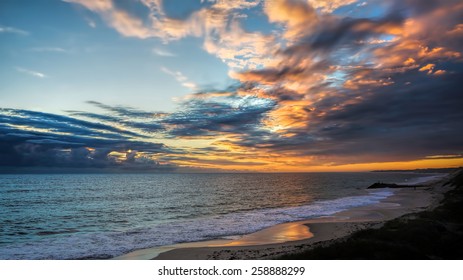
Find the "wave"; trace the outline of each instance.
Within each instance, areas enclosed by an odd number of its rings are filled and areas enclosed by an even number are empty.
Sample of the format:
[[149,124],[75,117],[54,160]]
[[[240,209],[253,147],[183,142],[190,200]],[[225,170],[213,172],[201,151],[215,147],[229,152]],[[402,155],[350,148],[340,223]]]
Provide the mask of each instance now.
[[418,185],[428,183],[439,180],[448,175],[449,174],[435,174],[431,175],[428,175],[420,177],[409,179],[411,180],[405,180],[405,182],[402,182],[398,184],[414,185]]
[[292,207],[259,209],[248,211],[237,212],[221,215],[212,215],[204,217],[166,222],[155,224],[150,227],[133,229],[129,231],[95,232],[91,233],[75,232],[67,234],[52,234],[43,239],[6,245],[1,247],[0,259],[72,259],[99,258],[103,257],[108,258],[118,256],[138,249],[218,238],[230,237],[248,234],[281,223],[331,215],[351,208],[378,203],[393,194],[393,190],[375,190],[359,196],[352,196],[329,200],[317,201],[304,205]]

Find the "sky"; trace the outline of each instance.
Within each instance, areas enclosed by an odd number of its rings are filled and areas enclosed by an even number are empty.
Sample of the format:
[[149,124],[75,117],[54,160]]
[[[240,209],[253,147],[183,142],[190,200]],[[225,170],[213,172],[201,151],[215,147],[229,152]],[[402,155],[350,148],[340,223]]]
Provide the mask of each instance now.
[[242,171],[255,172],[367,171],[371,170],[455,167],[463,165],[463,2],[455,0],[401,0],[379,1],[333,0],[60,0],[2,0],[0,6],[0,169],[9,170],[98,170],[176,172]]

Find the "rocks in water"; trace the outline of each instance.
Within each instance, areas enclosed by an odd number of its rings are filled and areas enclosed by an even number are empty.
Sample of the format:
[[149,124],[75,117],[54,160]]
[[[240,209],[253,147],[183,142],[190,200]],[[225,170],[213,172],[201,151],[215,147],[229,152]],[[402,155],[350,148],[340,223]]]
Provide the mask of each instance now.
[[385,183],[377,182],[368,187],[367,189],[387,188],[412,188],[423,187],[423,185],[401,185],[390,183]]

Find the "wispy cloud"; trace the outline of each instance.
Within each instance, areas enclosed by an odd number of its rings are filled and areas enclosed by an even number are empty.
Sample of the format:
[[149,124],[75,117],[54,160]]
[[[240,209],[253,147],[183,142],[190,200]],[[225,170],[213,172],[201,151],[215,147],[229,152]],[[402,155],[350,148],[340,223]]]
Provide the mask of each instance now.
[[[125,36],[129,37],[146,38],[153,37],[155,31],[145,26],[142,20],[136,17],[135,17],[123,10],[118,8],[111,0],[100,0],[96,1],[80,0],[62,0],[65,2],[73,3],[81,5],[94,12],[99,14],[107,24],[115,29],[120,33]],[[92,22],[88,24],[92,27]]]
[[427,159],[440,159],[457,158],[462,158],[463,156],[463,155],[459,154],[455,154],[457,155],[438,155],[426,156]]
[[92,28],[96,28],[97,24],[96,26],[96,22],[92,19],[88,17],[86,17],[84,18],[87,24]]
[[[314,8],[318,9],[323,12],[327,13],[332,12],[337,9],[341,7],[349,5],[358,1],[359,0],[308,0],[308,1]],[[285,2],[289,2],[291,1],[287,1]]]
[[4,26],[0,26],[0,33],[11,33],[25,36],[29,35],[29,32],[21,29],[12,27]]
[[[186,18],[182,19],[170,18],[165,12],[161,1],[143,0],[139,1],[149,13],[149,17],[141,18],[127,12],[116,5],[110,0],[91,1],[83,0],[64,0],[64,1],[81,5],[99,15],[107,24],[124,36],[143,39],[152,38],[159,38],[165,42],[176,40],[190,36],[203,37],[203,46],[206,51],[216,56],[233,69],[255,68],[264,64],[275,50],[276,43],[272,35],[265,35],[259,32],[248,32],[241,26],[240,22],[243,18],[243,11],[258,6],[261,1],[232,0],[228,1],[207,1],[211,4],[194,11]],[[267,58],[262,57],[263,52],[267,54]]]
[[35,77],[42,78],[46,78],[49,77],[45,74],[40,72],[27,69],[19,67],[16,67],[16,70],[21,73],[23,73],[34,76]]
[[189,80],[184,74],[179,71],[173,71],[165,67],[161,67],[161,71],[175,78],[175,80],[181,84],[182,86],[192,90],[194,90],[198,88],[196,84],[190,81]]
[[173,57],[177,56],[173,53],[167,50],[158,48],[153,48],[152,50],[154,54],[159,55],[157,56],[168,57]]
[[361,2],[357,4],[357,7],[362,7],[368,5],[368,2],[364,1],[365,2]]
[[69,50],[58,47],[37,47],[29,49],[34,52],[50,52],[63,53],[67,53],[71,52]]

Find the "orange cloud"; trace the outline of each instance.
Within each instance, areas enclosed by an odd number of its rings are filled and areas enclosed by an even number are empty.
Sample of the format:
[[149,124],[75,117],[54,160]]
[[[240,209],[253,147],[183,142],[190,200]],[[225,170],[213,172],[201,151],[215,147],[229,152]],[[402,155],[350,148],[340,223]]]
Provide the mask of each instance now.
[[419,69],[419,71],[424,72],[424,71],[428,71],[428,74],[431,74],[435,66],[435,64],[428,64],[424,66]]
[[318,9],[326,13],[330,13],[335,10],[341,7],[357,2],[357,0],[308,0],[309,3],[316,9]]
[[272,0],[265,3],[264,10],[268,17],[270,22],[282,23],[286,25],[286,31],[284,36],[289,40],[307,33],[317,21],[317,15],[314,9],[307,2],[296,0]]
[[444,70],[438,70],[433,73],[435,75],[443,75],[447,72]]
[[125,36],[130,37],[135,37],[143,39],[154,36],[154,32],[145,26],[141,20],[135,17],[130,15],[126,12],[115,7],[111,0],[100,0],[96,1],[88,0],[64,0],[67,2],[79,4],[94,12],[100,14],[107,24],[112,27],[120,33]]
[[[321,171],[338,170],[351,171],[398,168],[418,168],[425,164],[437,166],[453,164],[460,159],[429,159],[398,163],[394,162],[377,163],[345,164],[345,158],[301,155],[308,145],[289,151],[275,148],[277,141],[290,140],[297,136],[310,138],[307,131],[326,130],[342,130],[342,118],[321,124],[324,119],[337,112],[343,112],[371,97],[383,87],[394,85],[394,75],[412,70],[438,76],[448,73],[443,69],[437,70],[443,62],[461,58],[461,52],[452,41],[462,37],[463,25],[447,20],[449,14],[454,15],[463,10],[462,5],[453,3],[428,12],[418,13],[403,21],[395,18],[371,19],[344,18],[326,14],[340,7],[357,2],[353,0],[267,0],[262,7],[270,22],[280,24],[285,30],[279,29],[268,35],[255,31],[246,31],[240,22],[240,10],[258,6],[259,1],[209,1],[210,5],[193,12],[185,20],[171,19],[164,13],[161,0],[140,0],[152,12],[147,23],[115,7],[111,1],[67,0],[80,4],[102,16],[106,23],[123,35],[140,38],[157,37],[167,42],[190,36],[203,37],[203,49],[229,65],[231,77],[242,83],[243,87],[233,93],[213,92],[207,93],[207,98],[237,95],[244,98],[251,96],[267,98],[279,104],[264,114],[255,131],[261,141],[250,140],[233,130],[233,126],[226,123],[217,124],[219,132],[214,135],[182,135],[181,139],[209,139],[208,144],[221,149],[199,155],[191,146],[186,148],[187,156],[180,158],[172,157],[171,161],[182,166],[192,166],[263,171]],[[163,71],[173,76],[185,86],[193,88],[193,84],[179,72],[174,72],[166,69]],[[187,97],[200,101],[205,95],[197,94]],[[363,128],[353,128],[362,137],[368,137],[361,134]],[[175,129],[178,124],[168,124],[167,129]],[[319,38],[319,47],[311,43]],[[372,158],[358,160],[371,163]],[[322,142],[333,144],[320,136]],[[219,138],[213,145],[209,142]],[[322,147],[330,151],[333,147]]]

